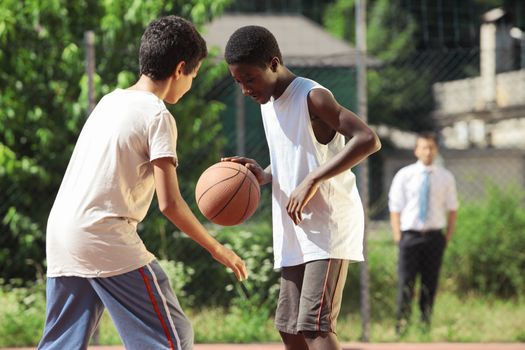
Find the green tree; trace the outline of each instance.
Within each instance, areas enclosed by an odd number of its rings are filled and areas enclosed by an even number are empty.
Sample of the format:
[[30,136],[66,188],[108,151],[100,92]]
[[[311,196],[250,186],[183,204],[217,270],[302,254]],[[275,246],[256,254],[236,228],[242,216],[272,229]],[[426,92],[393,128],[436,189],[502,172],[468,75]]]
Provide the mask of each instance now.
[[[398,1],[380,0],[368,1],[369,5],[367,16],[367,46],[369,55],[380,60],[380,67],[369,69],[368,74],[369,122],[376,124],[385,124],[412,130],[428,128],[430,124],[428,113],[432,105],[432,97],[428,75],[424,69],[417,69],[411,64],[414,58],[415,48],[413,37],[416,31],[417,24],[410,14],[402,9]],[[355,0],[337,0],[333,5],[329,6],[324,15],[324,25],[333,35],[350,42],[355,43]]]
[[[0,191],[2,198],[0,205],[0,278],[7,279],[18,277],[29,279],[44,269],[44,245],[46,220],[75,142],[87,114],[87,79],[84,72],[84,48],[83,39],[85,30],[94,30],[96,37],[96,73],[95,81],[97,98],[117,87],[126,87],[138,78],[138,48],[143,30],[152,19],[165,14],[177,14],[191,20],[198,26],[221,12],[230,0],[153,1],[129,0],[88,0],[84,1],[46,0],[31,1],[3,0],[0,10]],[[188,188],[202,169],[215,160],[223,141],[219,135],[218,114],[223,107],[220,103],[204,100],[205,94],[214,81],[224,73],[226,67],[205,62],[193,89],[180,104],[172,108],[179,130],[179,156],[181,164],[179,171],[181,186]],[[155,231],[157,221],[153,218],[142,227],[148,231]]]

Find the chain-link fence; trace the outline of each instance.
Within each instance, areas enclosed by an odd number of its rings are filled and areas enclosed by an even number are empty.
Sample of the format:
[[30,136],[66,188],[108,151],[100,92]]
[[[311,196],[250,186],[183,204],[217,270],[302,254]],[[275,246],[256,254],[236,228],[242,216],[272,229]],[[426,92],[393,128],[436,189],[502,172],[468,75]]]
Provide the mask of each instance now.
[[[368,68],[369,120],[382,139],[384,149],[370,158],[369,203],[368,253],[371,285],[370,290],[372,309],[371,322],[387,319],[391,322],[391,331],[405,332],[411,308],[422,310],[411,313],[412,325],[427,326],[430,322],[433,303],[437,294],[437,328],[443,321],[443,313],[453,307],[439,304],[440,290],[446,303],[451,294],[479,293],[500,296],[519,295],[522,284],[518,271],[521,264],[508,261],[510,253],[495,253],[517,244],[517,237],[524,237],[521,231],[524,184],[525,97],[522,92],[524,83],[523,42],[518,33],[518,25],[523,25],[523,14],[517,13],[513,24],[505,17],[493,19],[488,15],[480,27],[469,29],[479,44],[430,46],[419,45],[392,58],[381,59],[369,53],[369,60],[375,63]],[[459,205],[459,215],[449,242],[445,242],[448,216],[444,213],[445,220],[434,227],[414,228],[402,234],[403,244],[417,247],[406,251],[408,263],[398,267],[401,246],[394,244],[389,218],[388,197],[394,175],[402,168],[416,162],[414,152],[417,132],[430,131],[436,133],[440,152],[434,164],[447,168],[454,177]],[[213,97],[223,100],[229,106],[224,115],[225,134],[230,141],[225,149],[226,154],[242,154],[255,158],[265,166],[268,161],[258,106],[245,97],[239,104],[239,90],[227,80]],[[306,60],[288,65],[296,74],[316,80],[330,89],[342,105],[356,112],[356,70],[331,64],[307,68]],[[359,307],[357,301],[362,300],[355,285],[359,283],[359,268],[350,270],[344,309],[357,314]],[[398,285],[401,275],[410,275],[404,287]],[[445,191],[446,187],[434,187],[433,192]],[[405,294],[404,301],[398,300],[400,293]],[[493,250],[486,247],[491,244],[498,246]],[[239,115],[245,120],[238,124]],[[354,171],[359,175],[359,166]]]
[[[516,12],[512,23],[503,15],[486,18],[480,27],[468,28],[480,42],[469,47],[414,45],[409,52],[398,52],[395,56],[369,52],[368,82],[369,122],[381,137],[383,149],[369,159],[369,224],[367,228],[370,283],[371,324],[386,322],[391,330],[378,330],[394,333],[396,322],[399,247],[393,242],[388,205],[388,196],[394,176],[403,167],[415,162],[415,134],[420,131],[434,131],[439,137],[440,156],[437,161],[454,175],[460,205],[455,233],[447,244],[436,235],[428,251],[419,253],[426,259],[443,250],[433,322],[433,327],[438,327],[447,319],[444,313],[451,310],[439,300],[450,301],[450,295],[480,294],[506,298],[520,295],[525,287],[522,275],[525,263],[521,252],[525,250],[523,202],[525,187],[525,37],[524,14]],[[252,277],[241,289],[227,271],[159,214],[154,202],[146,221],[138,227],[147,245],[159,258],[173,260],[167,266],[183,305],[195,309],[231,306],[239,298],[274,310],[277,292],[278,274],[272,268],[271,233],[271,194],[268,186],[262,189],[261,203],[256,213],[247,223],[235,228],[224,228],[207,224],[211,233],[234,248],[247,261]],[[2,198],[0,214],[2,278],[33,279],[35,272],[41,277],[45,269],[43,238],[47,216],[55,193],[27,187],[27,178],[17,183],[9,182],[0,172]],[[243,95],[225,71],[224,77],[215,82],[206,95],[207,102],[220,102],[225,105],[214,128],[222,146],[212,157],[204,146],[181,159],[180,173],[204,169],[225,155],[244,155],[256,159],[263,167],[270,163],[258,105]],[[338,63],[338,55],[321,55],[314,61],[309,57],[284,57],[285,62],[294,73],[314,80],[331,90],[340,104],[356,112],[356,65]],[[341,315],[346,320],[359,311],[359,270],[355,265],[350,268]],[[4,172],[15,166],[26,176],[42,172],[42,167],[29,161],[14,162],[18,155],[3,151],[0,170]],[[196,176],[180,184],[184,196],[197,213],[194,197]],[[61,178],[43,178],[49,188],[57,189]],[[422,240],[434,235],[423,229],[413,234]],[[416,281],[416,291],[422,291],[426,299],[433,297]],[[419,32],[423,38],[432,33],[423,26]],[[412,314],[412,324],[419,324],[417,311]],[[2,133],[7,138],[18,134],[14,131]],[[21,143],[31,147],[29,140],[21,139]],[[18,118],[38,118],[29,114]],[[361,182],[358,166],[354,171]],[[463,322],[460,316],[454,324],[459,325]],[[423,308],[428,316],[428,302]],[[193,146],[179,143],[180,148]]]

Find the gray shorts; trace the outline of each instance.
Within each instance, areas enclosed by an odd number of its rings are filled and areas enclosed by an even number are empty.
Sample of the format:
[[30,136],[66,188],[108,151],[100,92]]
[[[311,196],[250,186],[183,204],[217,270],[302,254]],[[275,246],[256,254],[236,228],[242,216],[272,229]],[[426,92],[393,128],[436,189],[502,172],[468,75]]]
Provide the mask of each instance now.
[[341,305],[342,294],[345,284],[349,261],[337,259],[311,261],[297,266],[283,267],[281,273],[281,287],[275,319],[276,328],[281,332],[295,334],[305,331],[329,332],[336,333],[336,324]]

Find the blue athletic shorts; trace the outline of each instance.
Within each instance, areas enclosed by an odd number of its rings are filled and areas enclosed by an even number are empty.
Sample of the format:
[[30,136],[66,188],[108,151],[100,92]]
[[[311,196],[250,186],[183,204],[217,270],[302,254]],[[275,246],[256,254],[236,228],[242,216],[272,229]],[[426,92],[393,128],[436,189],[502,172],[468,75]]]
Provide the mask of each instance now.
[[149,349],[167,349],[188,350],[193,348],[193,330],[190,322],[184,314],[176,297],[173,292],[166,275],[157,261],[153,262],[136,270],[120,275],[104,278],[58,277],[47,277],[46,294],[47,298],[46,309],[46,319],[44,333],[38,348],[48,350],[66,350],[86,349],[105,308],[107,308],[126,349],[130,350]]

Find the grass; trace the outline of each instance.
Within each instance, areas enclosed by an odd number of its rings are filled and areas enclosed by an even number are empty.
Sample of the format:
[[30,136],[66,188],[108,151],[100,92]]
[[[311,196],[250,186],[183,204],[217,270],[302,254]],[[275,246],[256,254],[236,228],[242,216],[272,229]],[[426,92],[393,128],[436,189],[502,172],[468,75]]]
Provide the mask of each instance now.
[[[397,338],[394,332],[394,322],[392,316],[371,321],[370,342],[391,342],[395,341],[414,342],[525,342],[525,300],[498,300],[476,295],[461,297],[449,292],[441,292],[438,296],[435,307],[433,326],[431,330],[426,332],[413,325],[402,338]],[[208,309],[199,311],[187,310],[188,317],[192,320],[195,331],[195,339],[197,343],[208,343],[279,342],[280,338],[268,313],[254,305],[245,304],[235,306],[228,311],[221,309]],[[0,347],[15,346],[31,346],[38,342],[44,322],[44,300],[40,293],[26,293],[19,289],[6,292],[0,290]],[[354,312],[339,316],[338,333],[341,341],[359,341],[361,336],[361,319],[358,313]],[[120,339],[107,312],[101,321],[99,339],[101,344],[113,345],[120,344]],[[373,316],[379,313],[374,310],[372,305]],[[418,311],[414,310],[414,319]]]
[[[402,338],[397,337],[394,331],[394,318],[372,321],[370,331],[370,342],[482,342],[525,342],[525,331],[522,327],[525,323],[525,301],[495,300],[473,295],[460,297],[448,292],[439,293],[435,307],[433,325],[430,331],[425,331],[414,325],[410,327]],[[248,311],[239,309],[228,312],[221,309],[208,309],[197,312],[189,310],[188,317],[192,320],[195,331],[195,339],[197,343],[232,343],[255,342],[279,342],[280,338],[274,327],[272,317],[267,317],[263,312],[258,317],[254,308]],[[341,340],[347,342],[360,340],[362,327],[360,314],[355,313],[340,316],[338,324],[338,335]],[[101,324],[100,340],[102,344],[120,345],[120,340],[108,315],[105,314]],[[416,319],[418,311],[414,309],[414,319]]]
[[[413,324],[400,339],[394,332],[394,318],[372,321],[370,331],[370,341],[375,342],[393,342],[397,341],[412,342],[525,342],[525,331],[523,327],[525,323],[525,300],[518,301],[489,299],[481,296],[471,295],[463,297],[447,292],[438,294],[434,309],[432,329],[426,331],[417,326],[417,322],[413,321]],[[340,317],[338,328],[339,337],[345,341],[360,341],[361,329],[361,318],[356,313]],[[413,319],[417,320],[418,310],[414,309]]]

